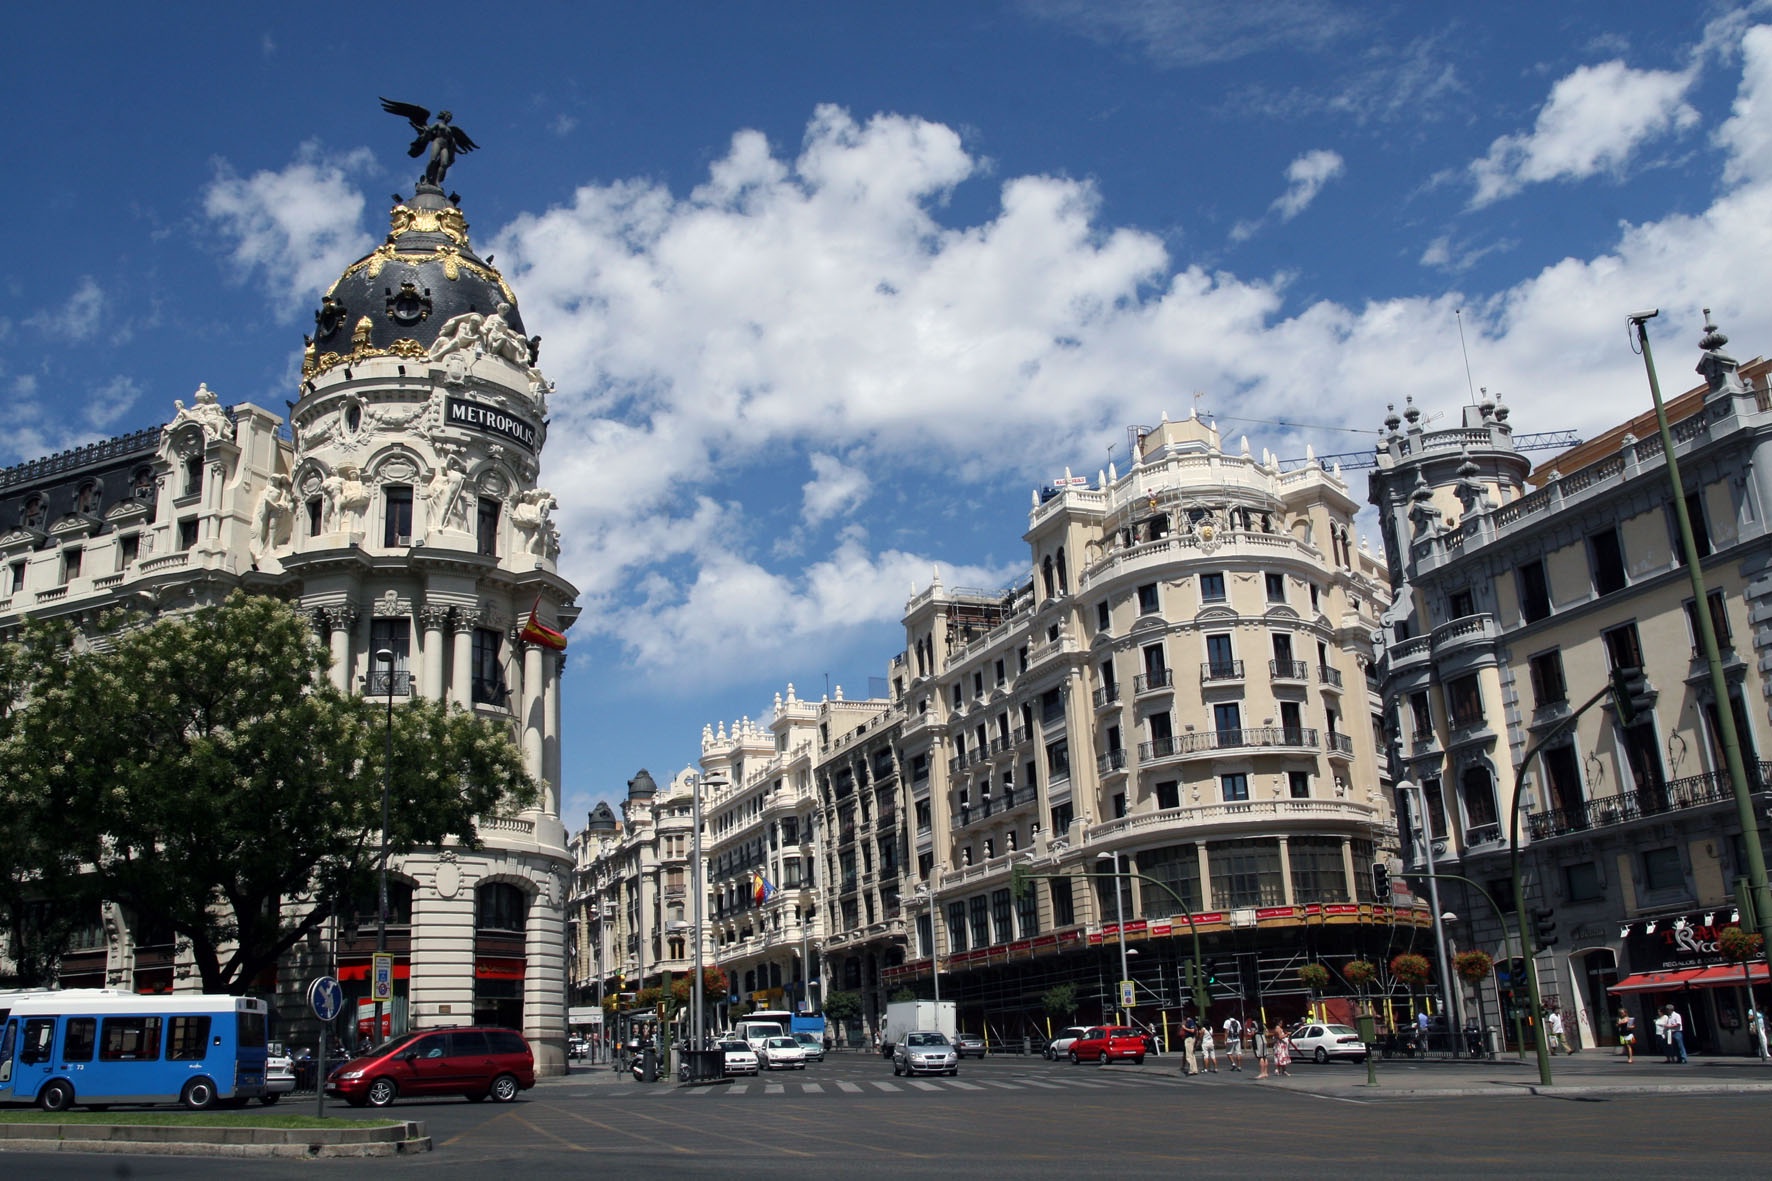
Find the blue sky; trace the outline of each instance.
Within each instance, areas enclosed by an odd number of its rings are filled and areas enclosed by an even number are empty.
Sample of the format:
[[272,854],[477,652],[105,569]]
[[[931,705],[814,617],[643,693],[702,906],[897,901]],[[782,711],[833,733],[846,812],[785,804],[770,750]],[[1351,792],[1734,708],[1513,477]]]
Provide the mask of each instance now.
[[1110,0],[847,3],[455,4],[418,6],[40,5],[13,12],[1,89],[12,124],[0,310],[0,464],[161,422],[198,384],[276,409],[295,394],[301,335],[326,284],[385,233],[389,193],[412,191],[404,125],[378,110],[377,95],[449,109],[482,147],[451,171],[478,248],[497,254],[558,389],[542,480],[560,499],[565,571],[583,590],[566,685],[568,823],[645,765],[661,780],[696,759],[702,725],[765,716],[775,691],[863,693],[903,642],[896,620],[913,585],[1002,586],[1023,575],[1029,490],[1070,467],[1088,475],[1125,456],[1127,426],[1201,408],[1226,434],[1287,457],[1368,450],[1390,401],[1453,414],[1469,398],[1458,313],[1475,382],[1507,400],[1517,429],[1596,431],[1646,407],[1646,383],[1625,338],[1624,313],[1649,305],[1665,386],[1687,389],[1706,305],[1747,360],[1772,342],[1772,6],[1758,3],[1384,3]]

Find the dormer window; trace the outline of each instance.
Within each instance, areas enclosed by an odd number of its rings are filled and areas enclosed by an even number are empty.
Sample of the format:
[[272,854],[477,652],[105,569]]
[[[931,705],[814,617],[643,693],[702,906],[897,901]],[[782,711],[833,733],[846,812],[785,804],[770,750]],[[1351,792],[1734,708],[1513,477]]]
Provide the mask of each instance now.
[[46,503],[41,495],[33,495],[24,504],[21,519],[22,526],[29,529],[41,530],[45,522],[46,512]]
[[203,460],[201,456],[191,456],[184,461],[184,496],[196,495],[202,491],[202,474]]
[[132,478],[131,495],[136,501],[150,502],[154,499],[156,482],[152,468],[143,467],[136,470]]
[[85,515],[93,515],[98,512],[100,505],[100,487],[96,481],[88,481],[80,486],[75,499],[75,512]]

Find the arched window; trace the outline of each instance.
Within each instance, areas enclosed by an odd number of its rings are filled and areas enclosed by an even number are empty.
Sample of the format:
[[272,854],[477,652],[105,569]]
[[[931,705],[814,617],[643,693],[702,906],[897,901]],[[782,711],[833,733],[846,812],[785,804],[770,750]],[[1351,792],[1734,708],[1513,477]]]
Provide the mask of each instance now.
[[495,882],[478,887],[476,898],[476,927],[477,931],[524,932],[529,898],[521,889],[511,883]]

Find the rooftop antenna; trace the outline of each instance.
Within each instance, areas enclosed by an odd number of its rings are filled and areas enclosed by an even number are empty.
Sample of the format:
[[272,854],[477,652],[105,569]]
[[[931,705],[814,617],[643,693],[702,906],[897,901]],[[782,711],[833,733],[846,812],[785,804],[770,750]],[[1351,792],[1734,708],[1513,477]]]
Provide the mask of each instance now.
[[1477,401],[1462,325],[1462,308],[1457,308],[1455,312],[1466,374],[1467,378],[1467,386],[1470,392],[1470,400],[1474,405]]

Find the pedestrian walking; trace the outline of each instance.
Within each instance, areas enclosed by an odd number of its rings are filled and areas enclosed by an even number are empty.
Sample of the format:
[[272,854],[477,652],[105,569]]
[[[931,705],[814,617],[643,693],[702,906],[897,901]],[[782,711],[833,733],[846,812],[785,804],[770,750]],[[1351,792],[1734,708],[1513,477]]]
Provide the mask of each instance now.
[[1204,1068],[1209,1073],[1218,1073],[1214,1033],[1209,1025],[1202,1025],[1200,1033],[1199,1047]]
[[1289,1067],[1292,1059],[1292,1044],[1289,1036],[1282,1023],[1276,1022],[1269,1036],[1273,1049],[1273,1062],[1275,1073],[1284,1077],[1290,1077]]
[[1182,1024],[1184,1053],[1183,1058],[1184,1075],[1191,1076],[1199,1072],[1195,1058],[1200,1027],[1198,1020],[1191,1014],[1184,1018]]
[[1768,1016],[1764,1006],[1750,1009],[1750,1029],[1756,1041],[1759,1061],[1765,1062],[1772,1059],[1772,1055],[1768,1050]]
[[1670,1053],[1669,1061],[1679,1064],[1688,1064],[1688,1058],[1683,1036],[1683,1018],[1670,1003],[1664,1009],[1666,1017],[1666,1030]]
[[1430,1017],[1423,1008],[1418,1013],[1416,1021],[1416,1051],[1418,1056],[1426,1057],[1428,1051],[1429,1035],[1431,1024]]
[[1223,1030],[1226,1048],[1229,1071],[1240,1072],[1242,1059],[1242,1040],[1243,1026],[1241,1020],[1236,1015],[1227,1018],[1223,1024]]
[[1566,1036],[1563,1017],[1559,1009],[1551,1008],[1545,1012],[1546,1027],[1549,1037],[1550,1051],[1553,1055],[1559,1053],[1571,1054],[1575,1051],[1570,1049]]
[[1618,1038],[1628,1064],[1634,1063],[1634,1050],[1636,1022],[1627,1010],[1621,1007],[1618,1013],[1616,1026]]
[[1269,1078],[1270,1050],[1266,1034],[1261,1026],[1255,1024],[1252,1028],[1252,1047],[1258,1063],[1258,1073],[1256,1077],[1256,1081]]

